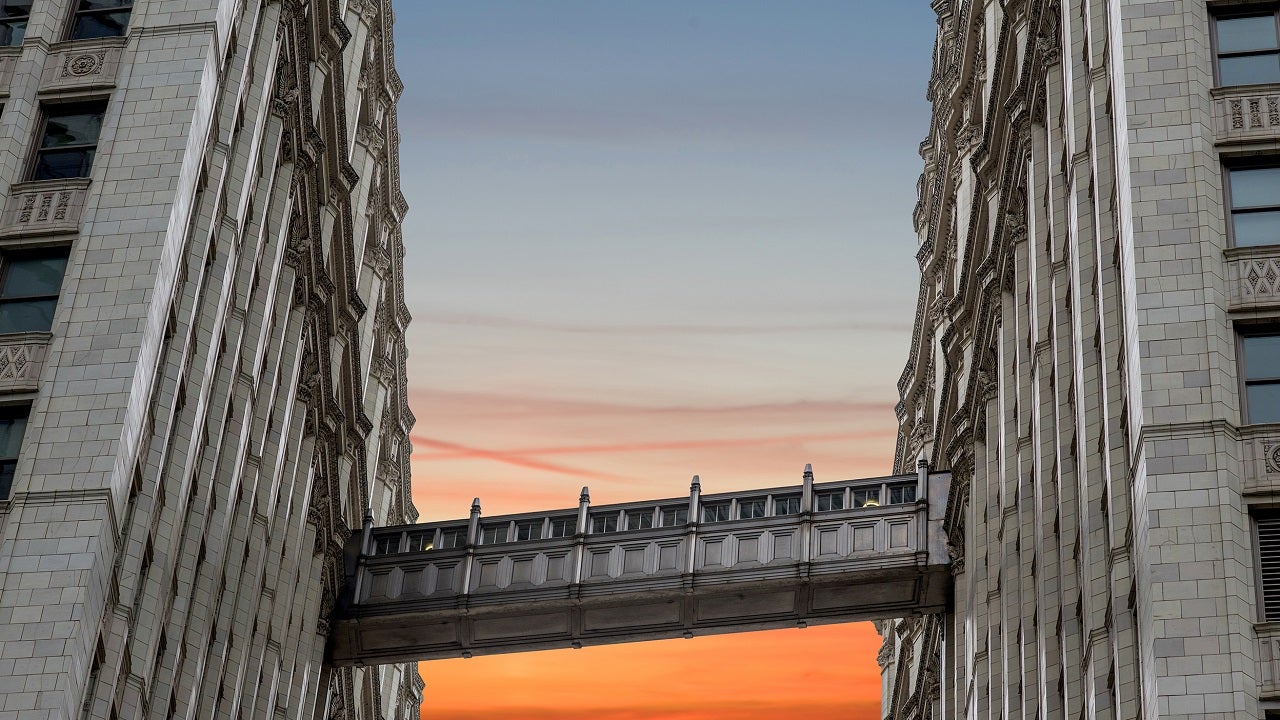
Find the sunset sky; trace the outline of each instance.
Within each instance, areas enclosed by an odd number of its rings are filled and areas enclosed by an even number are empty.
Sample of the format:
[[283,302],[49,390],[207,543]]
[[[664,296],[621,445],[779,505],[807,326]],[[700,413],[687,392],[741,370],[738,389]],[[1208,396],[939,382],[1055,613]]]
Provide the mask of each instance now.
[[[400,105],[403,189],[412,207],[406,224],[411,400],[418,422],[413,435],[415,499],[425,521],[463,517],[476,495],[488,514],[572,507],[583,484],[598,504],[684,495],[695,472],[707,493],[797,483],[810,462],[819,481],[885,474],[893,461],[895,382],[905,360],[918,278],[910,219],[929,109],[924,96],[935,27],[927,2],[707,0],[400,0],[397,4],[397,62],[407,88]],[[426,663],[424,719],[485,718],[744,720],[755,718],[871,718],[879,716],[878,638],[869,623]]]

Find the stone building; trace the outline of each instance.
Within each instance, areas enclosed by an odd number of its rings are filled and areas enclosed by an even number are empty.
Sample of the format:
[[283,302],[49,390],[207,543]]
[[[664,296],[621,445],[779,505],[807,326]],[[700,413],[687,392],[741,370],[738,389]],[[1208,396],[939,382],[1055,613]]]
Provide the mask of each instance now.
[[934,105],[915,215],[922,279],[909,362],[900,382],[898,470],[909,469],[922,454],[954,474],[946,524],[955,589],[949,613],[883,624],[884,716],[898,718],[1262,718],[1280,707],[1280,450],[1280,51],[1275,3],[1187,0],[933,0],[939,26],[928,97]]
[[396,101],[402,87],[393,65],[391,0],[8,0],[0,5],[0,561],[0,720],[167,718],[417,718],[422,686],[413,664],[337,671],[325,663],[328,616],[342,578],[341,547],[369,512],[379,525],[412,522],[417,515],[410,497],[407,434],[414,420],[406,404],[401,222],[407,208],[398,188]]

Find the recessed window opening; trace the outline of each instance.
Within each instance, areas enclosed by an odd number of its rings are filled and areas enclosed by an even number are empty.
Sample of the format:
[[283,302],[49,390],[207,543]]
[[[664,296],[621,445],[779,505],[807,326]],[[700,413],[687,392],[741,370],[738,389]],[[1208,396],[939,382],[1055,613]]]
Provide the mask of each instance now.
[[75,40],[123,36],[127,29],[133,4],[132,0],[79,0],[72,22],[69,39]]
[[1280,328],[1273,328],[1262,331],[1242,334],[1241,339],[1243,367],[1242,371],[1245,394],[1244,401],[1244,419],[1247,424],[1280,423]]
[[1276,11],[1218,15],[1214,21],[1216,56],[1219,85],[1231,86],[1280,82],[1280,33],[1277,29]]
[[30,409],[28,405],[0,406],[0,500],[8,499],[10,495],[25,429]]
[[33,0],[0,0],[0,46],[17,46],[22,44],[28,24]]
[[65,249],[26,254],[16,253],[0,256],[0,334],[40,331],[47,331],[51,329],[69,252]]
[[106,102],[51,106],[46,112],[43,129],[31,175],[31,180],[45,180],[88,177],[92,167],[105,112]]

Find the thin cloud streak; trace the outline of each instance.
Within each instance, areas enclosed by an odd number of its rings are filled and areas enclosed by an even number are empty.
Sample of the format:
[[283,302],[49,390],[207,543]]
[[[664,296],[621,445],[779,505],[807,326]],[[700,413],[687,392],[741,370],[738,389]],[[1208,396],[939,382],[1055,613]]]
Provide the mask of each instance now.
[[573,334],[648,335],[743,335],[845,331],[870,331],[901,332],[910,331],[910,326],[904,323],[868,321],[840,321],[820,323],[764,323],[751,325],[654,323],[632,324],[611,323],[607,324],[561,322],[499,316],[429,311],[423,314],[415,314],[415,320],[440,325],[495,329],[524,329]]
[[534,460],[505,452],[471,447],[414,435],[412,442],[457,453],[456,457],[480,458],[527,469],[586,478],[631,482],[631,478],[608,473],[587,470]]
[[[895,433],[888,431],[837,433],[762,437],[709,439],[639,443],[623,443],[602,445],[561,446],[524,448],[495,451],[479,451],[461,446],[455,446],[459,449],[432,453],[415,453],[415,459],[430,461],[462,458],[481,457],[496,453],[506,457],[519,457],[526,458],[530,456],[648,452],[727,447],[774,445],[796,443],[816,443],[849,440],[893,437]],[[420,438],[424,445],[439,446],[441,442],[413,435],[410,440],[417,444]]]

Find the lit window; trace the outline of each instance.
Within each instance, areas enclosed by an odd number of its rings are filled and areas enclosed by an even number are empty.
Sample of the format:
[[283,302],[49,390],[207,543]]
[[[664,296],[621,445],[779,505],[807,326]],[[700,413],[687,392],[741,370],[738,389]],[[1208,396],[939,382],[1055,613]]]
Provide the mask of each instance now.
[[0,499],[6,499],[10,495],[22,440],[29,412],[29,406],[2,406],[0,410]]
[[72,23],[70,38],[73,40],[123,36],[127,28],[133,4],[132,0],[79,0]]
[[664,527],[672,527],[685,525],[688,521],[688,509],[685,507],[666,507],[661,509],[661,525]]
[[843,490],[839,491],[819,493],[816,498],[818,511],[827,511],[840,510],[844,508],[844,495]]
[[552,518],[550,522],[550,538],[570,537],[574,534],[576,521],[572,518],[565,517],[563,518]]
[[592,516],[592,520],[591,533],[609,533],[617,531],[618,517],[616,513],[603,514]]
[[1231,238],[1234,245],[1240,247],[1280,244],[1280,167],[1241,167],[1227,169],[1231,214]]
[[799,496],[786,496],[784,497],[778,497],[774,498],[774,516],[796,515],[800,513],[801,499]]
[[33,0],[0,0],[0,45],[7,46],[16,46],[22,44],[28,23]]
[[408,552],[419,552],[433,550],[434,531],[430,530],[419,532],[412,532],[408,534]]
[[889,500],[890,504],[901,504],[916,502],[916,493],[917,487],[915,483],[909,483],[890,486],[889,491]]
[[852,489],[852,502],[854,508],[869,507],[879,506],[880,492],[879,488]]
[[1217,65],[1220,86],[1230,86],[1280,82],[1280,44],[1277,33],[1276,14],[1272,12],[1235,15],[1221,15],[1215,18]]
[[0,334],[39,331],[47,331],[51,329],[67,261],[67,252],[63,250],[55,253],[4,256],[0,263]]
[[630,530],[645,529],[653,527],[653,510],[633,510],[626,513],[626,529]]
[[105,111],[105,103],[95,103],[51,107],[46,114],[43,131],[32,173],[31,180],[40,180],[89,177],[99,137]]
[[499,525],[488,526],[482,527],[481,540],[481,544],[486,545],[503,543],[507,542],[508,532],[509,528],[507,523],[503,523]]
[[540,518],[536,520],[526,520],[517,522],[515,528],[516,533],[515,540],[520,541],[541,539],[543,522]]
[[1242,336],[1243,354],[1243,371],[1245,391],[1245,420],[1246,424],[1271,423],[1280,423],[1280,331],[1273,329],[1267,334],[1248,334]]
[[749,519],[765,517],[766,502],[764,498],[739,500],[738,508],[739,512],[737,516],[741,519]]
[[708,504],[703,507],[703,522],[720,522],[730,520],[730,503],[725,502],[723,503]]
[[467,539],[467,529],[461,527],[444,529],[441,534],[441,549],[457,548],[466,545]]

